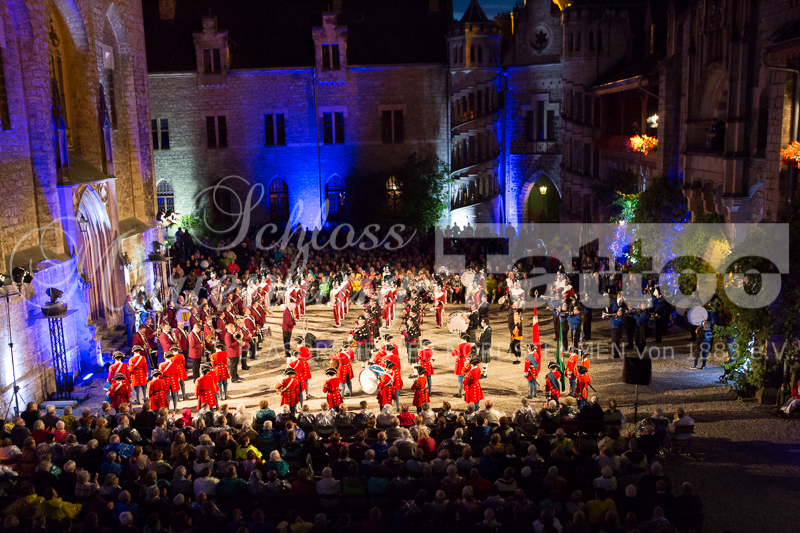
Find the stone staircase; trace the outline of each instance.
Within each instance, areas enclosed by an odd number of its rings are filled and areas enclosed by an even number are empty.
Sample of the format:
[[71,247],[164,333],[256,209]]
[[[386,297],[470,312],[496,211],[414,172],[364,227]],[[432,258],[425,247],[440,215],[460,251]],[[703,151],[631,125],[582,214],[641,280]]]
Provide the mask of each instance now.
[[127,336],[124,326],[107,326],[103,325],[98,327],[96,333],[96,337],[101,348],[104,362],[113,362],[111,356],[114,351],[121,351],[125,352],[130,348],[127,344]]

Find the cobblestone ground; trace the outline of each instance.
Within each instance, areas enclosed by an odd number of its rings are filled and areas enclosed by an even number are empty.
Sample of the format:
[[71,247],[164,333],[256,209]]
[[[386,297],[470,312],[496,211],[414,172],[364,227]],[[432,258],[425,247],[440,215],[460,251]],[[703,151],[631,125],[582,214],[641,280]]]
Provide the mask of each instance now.
[[[652,386],[639,387],[638,410],[640,419],[659,406],[670,416],[679,405],[696,421],[697,427],[688,455],[660,460],[677,489],[683,481],[691,481],[705,502],[707,531],[795,531],[800,515],[800,418],[783,420],[771,415],[771,408],[735,399],[726,386],[719,384],[721,355],[716,361],[713,354],[705,371],[691,371],[693,349],[686,330],[676,326],[670,329],[659,349],[666,356],[654,360]],[[507,351],[509,340],[506,312],[492,305],[490,321],[493,326],[493,353],[495,357],[489,368],[488,379],[481,380],[485,396],[492,399],[497,407],[510,415],[528,391],[521,366],[512,364],[513,358]],[[276,312],[270,323],[277,336],[270,339],[248,371],[240,372],[244,382],[230,385],[228,403],[232,409],[243,403],[250,411],[265,397],[275,409],[280,400],[273,390],[286,363],[280,345],[280,313]],[[614,397],[630,423],[634,417],[635,386],[621,383],[622,363],[609,357],[609,322],[595,318],[591,346],[594,352],[590,374],[602,404]],[[445,329],[435,329],[431,312],[423,325],[424,338],[434,341],[435,353],[432,404],[439,407],[446,400],[457,410],[464,407],[463,399],[452,398],[457,388],[450,352],[458,337]],[[354,306],[341,328],[334,329],[331,310],[324,305],[308,307],[306,328],[320,339],[345,340],[359,311]],[[312,365],[311,406],[316,412],[324,400],[322,367]],[[555,345],[551,314],[543,312],[540,316],[541,341]],[[355,395],[345,399],[349,408],[356,408],[360,400],[367,400],[371,409],[378,409],[374,395],[366,396],[354,382]],[[91,395],[84,405],[95,408],[103,401],[102,383],[96,382],[90,387]],[[524,343],[530,340],[532,310],[525,312]],[[407,387],[401,394],[401,403],[411,404],[412,394]],[[405,350],[401,348],[404,380],[409,384]],[[389,330],[400,346],[399,321]],[[545,350],[545,361],[555,357],[553,347]],[[197,406],[193,400],[179,403],[180,408]],[[447,305],[447,312],[460,311],[461,307]],[[304,322],[300,321],[296,332],[303,330]],[[327,359],[319,361],[327,367]]]

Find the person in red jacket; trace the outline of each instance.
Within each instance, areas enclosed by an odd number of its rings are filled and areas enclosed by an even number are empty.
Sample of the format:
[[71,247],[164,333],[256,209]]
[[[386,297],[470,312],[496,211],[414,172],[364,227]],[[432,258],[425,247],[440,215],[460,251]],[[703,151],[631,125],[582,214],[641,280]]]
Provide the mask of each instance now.
[[308,361],[311,359],[310,349],[304,345],[304,338],[301,336],[297,336],[293,338],[296,345],[295,349],[298,353],[297,358],[299,361],[299,365],[297,369],[299,379],[303,382],[303,389],[305,392],[305,400],[309,400],[311,397],[309,393],[308,381],[311,379],[311,373]]
[[428,388],[428,394],[430,397],[432,384],[432,376],[434,373],[432,362],[436,360],[433,355],[433,343],[427,339],[422,340],[422,348],[418,354],[418,362],[426,371],[427,384]]
[[175,367],[178,377],[178,382],[181,393],[181,401],[186,401],[185,382],[188,378],[186,370],[185,359],[183,354],[180,350],[180,345],[174,345],[169,348],[172,355],[171,360]]
[[217,343],[215,346],[215,351],[211,356],[211,361],[218,384],[221,390],[223,400],[227,400],[227,387],[230,376],[228,368],[228,355],[225,349],[225,344],[221,343]]
[[428,380],[427,375],[427,370],[424,366],[420,365],[417,369],[418,376],[415,380],[411,387],[414,393],[413,405],[417,407],[417,413],[422,413],[422,405],[430,401]]
[[476,355],[477,350],[473,349],[473,355],[470,360],[469,364],[465,368],[465,374],[463,383],[464,389],[465,402],[476,404],[481,401],[484,397],[480,383],[481,375],[481,358]]
[[125,354],[119,351],[114,351],[112,357],[115,361],[109,368],[109,373],[106,381],[112,385],[115,380],[117,374],[123,374],[126,378],[130,375],[129,365],[122,361],[125,357]]
[[545,383],[545,388],[546,402],[550,400],[555,400],[557,404],[561,394],[559,383],[561,376],[557,362],[552,362],[547,366],[550,371],[546,376]]
[[577,401],[578,409],[582,409],[586,404],[588,397],[588,389],[591,385],[591,378],[589,374],[589,369],[583,366],[578,366],[577,370],[578,374],[576,386],[574,392],[574,396]]
[[340,386],[343,396],[345,395],[344,391],[346,386],[348,389],[347,396],[352,396],[353,392],[352,381],[354,377],[354,372],[352,366],[352,362],[355,358],[355,354],[346,341],[341,341],[341,347],[339,353],[334,356],[337,370],[337,375],[340,382]]
[[297,379],[300,384],[299,404],[302,411],[304,403],[304,397],[307,393],[307,381],[303,379],[303,375],[302,362],[299,358],[301,352],[294,350],[291,357],[289,367],[295,370]]
[[570,350],[570,354],[567,360],[565,371],[570,387],[570,395],[574,394],[578,374],[577,371],[577,367],[579,359],[578,349],[573,346]]
[[217,405],[217,394],[219,390],[217,383],[217,378],[210,364],[206,363],[201,366],[202,376],[197,379],[195,383],[195,394],[197,399],[198,411],[204,403],[208,405],[210,409],[215,409]]
[[295,370],[290,367],[284,370],[284,374],[285,376],[277,386],[277,390],[281,397],[281,405],[288,405],[292,415],[296,415],[296,405],[298,404],[300,396],[300,381]]
[[453,397],[462,397],[464,374],[464,369],[467,363],[470,351],[472,350],[473,346],[470,342],[470,336],[467,332],[461,334],[461,341],[451,353],[451,356],[456,357],[454,370],[454,374],[457,376],[459,386],[458,391]]
[[282,321],[283,342],[285,355],[288,363],[291,356],[291,348],[290,341],[292,336],[292,332],[295,326],[296,321],[293,313],[297,303],[292,299],[285,304]]
[[189,341],[188,356],[191,361],[192,367],[192,378],[196,381],[200,376],[202,358],[204,354],[205,343],[203,337],[203,331],[199,321],[192,326],[192,330],[189,334]]
[[[180,390],[179,373],[177,366],[172,360],[175,354],[179,352],[179,347],[177,345],[173,345],[169,350],[164,353],[165,361],[159,365],[159,369],[162,373],[164,379],[168,386],[167,395],[172,401],[174,411],[177,411],[178,391]],[[172,350],[173,346],[176,350]]]
[[111,400],[111,406],[117,411],[122,404],[129,404],[132,390],[130,384],[126,375],[122,373],[117,373],[114,377],[114,381],[109,388],[108,395]]
[[529,343],[527,346],[529,352],[525,360],[524,375],[528,383],[529,390],[528,399],[532,399],[536,396],[537,380],[541,366],[541,357],[535,344]]
[[238,367],[241,356],[242,348],[242,344],[235,339],[236,327],[234,324],[227,324],[224,336],[225,350],[227,354],[230,379],[234,383],[242,382],[238,374]]
[[179,344],[173,333],[170,325],[165,323],[161,328],[161,332],[159,336],[159,342],[161,346],[163,354],[165,354],[170,351],[171,346]]
[[328,405],[331,409],[338,410],[339,405],[343,404],[343,400],[340,388],[341,384],[337,374],[337,370],[331,366],[330,368],[326,369],[325,374],[330,377],[326,381],[323,387],[323,392],[327,394],[327,401]]
[[378,384],[378,394],[377,398],[381,411],[385,405],[391,403],[395,396],[394,383],[395,385],[395,379],[393,374],[394,364],[391,360],[386,360],[386,368],[387,372],[381,375]]
[[148,400],[147,392],[148,378],[149,370],[147,360],[145,356],[145,349],[138,345],[133,347],[132,351],[132,355],[129,361],[129,367],[131,379],[131,384],[135,395],[134,404],[139,404],[139,394],[141,391],[141,402]]
[[169,385],[163,378],[162,370],[156,369],[152,373],[153,379],[148,384],[148,394],[151,405],[151,409],[156,412],[163,407],[169,407],[168,396]]

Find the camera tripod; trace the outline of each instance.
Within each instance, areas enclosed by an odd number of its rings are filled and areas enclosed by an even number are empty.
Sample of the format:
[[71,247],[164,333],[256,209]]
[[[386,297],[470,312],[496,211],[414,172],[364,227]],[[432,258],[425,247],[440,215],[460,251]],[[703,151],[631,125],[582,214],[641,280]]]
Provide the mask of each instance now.
[[[13,347],[14,346],[12,337],[10,311],[10,297],[12,296],[21,294],[20,292],[10,293],[4,290],[5,291],[0,291],[0,297],[5,299],[7,315],[7,328],[9,341],[8,345],[10,350],[11,360],[11,365],[13,385],[13,390],[12,397],[14,401],[14,408],[15,418],[19,417],[20,413],[19,404],[20,406],[20,388],[17,384],[15,367],[15,363]],[[4,419],[7,420],[9,412],[11,408],[11,403],[10,401],[4,415]]]

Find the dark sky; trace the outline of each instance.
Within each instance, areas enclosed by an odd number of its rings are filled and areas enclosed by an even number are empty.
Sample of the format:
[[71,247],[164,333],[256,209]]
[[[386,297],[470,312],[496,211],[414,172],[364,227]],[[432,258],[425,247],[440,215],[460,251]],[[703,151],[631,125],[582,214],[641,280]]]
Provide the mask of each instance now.
[[[481,6],[490,19],[494,17],[497,13],[511,10],[515,4],[515,0],[478,0]],[[454,0],[454,18],[459,21],[462,16],[464,11],[469,4],[470,0]]]

